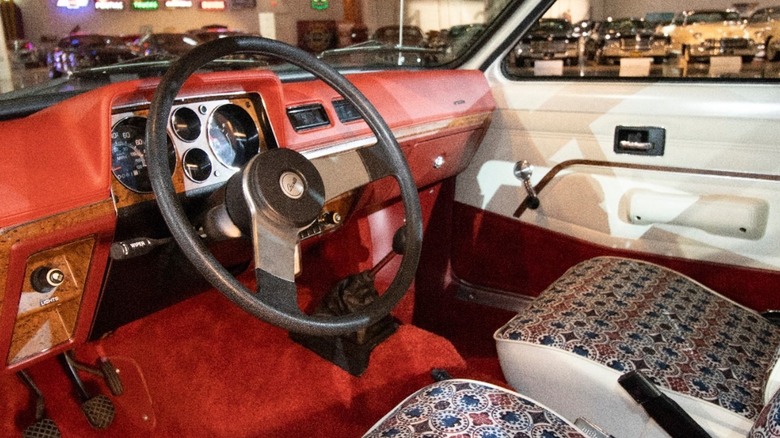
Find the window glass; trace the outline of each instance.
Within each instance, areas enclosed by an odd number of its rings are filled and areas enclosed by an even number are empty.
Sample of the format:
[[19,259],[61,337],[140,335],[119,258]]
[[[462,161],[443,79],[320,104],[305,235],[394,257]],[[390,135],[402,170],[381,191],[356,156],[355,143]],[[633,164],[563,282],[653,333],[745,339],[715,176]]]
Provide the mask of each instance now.
[[559,0],[525,33],[503,61],[507,76],[518,78],[545,77],[620,78],[724,78],[758,80],[780,78],[780,11],[773,8],[758,9],[755,4],[742,3],[740,9],[708,7],[702,9],[658,10],[658,3],[640,0],[625,2],[604,2],[589,0]]
[[[7,51],[1,50],[0,69],[0,100],[33,95],[78,92],[110,82],[145,77],[161,76],[171,63],[197,46],[221,38],[236,36],[261,36],[285,42],[300,48],[339,68],[354,70],[456,67],[487,34],[497,19],[517,9],[518,0],[403,0],[383,1],[349,0],[325,1],[299,0],[244,2],[178,2],[119,0],[88,2],[26,1],[2,1],[2,19]],[[240,53],[205,66],[204,70],[267,68],[286,73],[298,73],[294,67],[256,54]],[[556,25],[569,32],[569,22],[559,20]]]

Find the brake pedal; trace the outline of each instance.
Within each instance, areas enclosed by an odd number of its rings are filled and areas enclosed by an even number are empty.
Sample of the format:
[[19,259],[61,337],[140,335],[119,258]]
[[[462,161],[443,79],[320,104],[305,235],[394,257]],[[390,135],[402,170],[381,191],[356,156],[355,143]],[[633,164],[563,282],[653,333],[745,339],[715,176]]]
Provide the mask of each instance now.
[[110,399],[106,396],[101,394],[94,396],[91,395],[76,371],[79,367],[69,352],[65,352],[61,356],[64,367],[79,393],[82,400],[81,408],[91,426],[97,429],[105,429],[112,423],[115,415],[115,409]]
[[36,422],[24,429],[22,434],[23,438],[57,438],[61,437],[60,430],[54,421],[46,416],[44,399],[42,393],[29,375],[24,371],[20,371],[16,373],[33,394],[36,400],[36,409],[35,416]]
[[105,429],[112,423],[115,415],[115,409],[111,400],[105,395],[100,394],[85,401],[81,407],[91,426],[97,429]]

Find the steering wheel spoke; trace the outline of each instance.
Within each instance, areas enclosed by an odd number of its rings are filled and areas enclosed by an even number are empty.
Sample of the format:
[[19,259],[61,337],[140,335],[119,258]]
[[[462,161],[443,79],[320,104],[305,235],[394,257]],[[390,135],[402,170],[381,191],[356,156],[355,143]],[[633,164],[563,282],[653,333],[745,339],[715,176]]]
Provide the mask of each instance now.
[[313,158],[311,161],[320,173],[325,187],[325,199],[330,200],[342,194],[388,176],[395,175],[395,170],[387,164],[388,158],[384,150],[378,145],[373,145],[326,156]]
[[371,181],[375,181],[383,178],[387,176],[396,175],[396,171],[394,167],[389,164],[392,163],[391,158],[387,153],[386,147],[378,143],[378,144],[370,146],[365,148],[361,148],[356,151],[358,153],[369,176]]
[[296,247],[298,243],[298,229],[291,227],[274,227],[261,218],[256,216],[253,227],[253,244],[255,268],[280,279],[289,282],[295,282],[295,267]]
[[255,275],[258,289],[255,298],[285,314],[303,317],[305,316],[298,306],[297,295],[297,285],[292,281],[288,281],[278,277],[260,268],[255,268]]

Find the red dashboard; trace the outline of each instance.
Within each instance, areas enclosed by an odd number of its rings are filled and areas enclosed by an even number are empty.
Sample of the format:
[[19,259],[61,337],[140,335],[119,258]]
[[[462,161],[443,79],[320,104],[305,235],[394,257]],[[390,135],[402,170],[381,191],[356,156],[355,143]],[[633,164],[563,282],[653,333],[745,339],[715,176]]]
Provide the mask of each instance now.
[[[121,236],[133,235],[122,222],[131,223],[137,207],[153,203],[153,193],[133,185],[143,161],[131,143],[116,140],[143,132],[141,125],[116,129],[120,122],[129,118],[144,119],[158,80],[139,80],[109,85],[75,97],[24,118],[0,122],[0,132],[4,140],[4,158],[0,164],[3,203],[0,207],[0,342],[3,369],[17,370],[88,339],[101,301],[110,295],[111,282],[106,279],[111,268],[110,247]],[[172,118],[171,129],[174,186],[184,196],[220,185],[241,162],[230,145],[244,145],[248,139],[258,138],[243,155],[272,147],[293,148],[310,158],[333,155],[371,144],[373,137],[366,125],[340,102],[341,97],[319,81],[304,80],[283,82],[271,71],[208,73],[191,77],[179,94],[175,108],[183,108],[181,120],[189,120],[200,133],[189,138],[179,118]],[[481,72],[459,71],[405,72],[358,73],[349,77],[385,118],[405,153],[418,188],[426,187],[463,171],[479,145],[495,104]],[[380,183],[326,206],[345,217],[368,205],[381,205],[396,196],[392,185]],[[126,150],[130,161],[117,161],[118,150]],[[226,146],[215,148],[216,137]],[[234,129],[242,123],[250,129]],[[45,279],[57,279],[52,286]]]

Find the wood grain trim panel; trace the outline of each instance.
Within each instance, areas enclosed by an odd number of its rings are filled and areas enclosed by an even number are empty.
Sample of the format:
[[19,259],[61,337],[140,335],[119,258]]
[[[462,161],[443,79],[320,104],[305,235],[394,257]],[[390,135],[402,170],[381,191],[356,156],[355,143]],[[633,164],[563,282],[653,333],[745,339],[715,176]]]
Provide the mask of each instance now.
[[[19,301],[16,323],[13,332],[7,363],[14,364],[69,340],[73,334],[84,290],[87,275],[96,239],[90,237],[34,254],[28,258],[22,290]],[[65,274],[65,282],[50,293],[40,293],[34,290],[30,280],[35,269],[43,266],[61,269]]]
[[[115,204],[117,209],[120,209],[141,203],[154,200],[156,196],[152,193],[137,193],[127,188],[120,183],[112,173],[111,180],[111,189]],[[183,172],[177,156],[177,166],[172,176],[174,188],[177,193],[183,193],[185,189]]]
[[[67,262],[86,259],[88,263],[80,269],[85,272],[78,287],[84,291],[78,300],[62,300],[68,303],[79,302],[73,310],[62,311],[74,313],[76,322],[65,342],[58,347],[62,351],[67,345],[87,337],[108,259],[108,254],[116,220],[116,212],[110,197],[106,200],[35,221],[0,229],[0,285],[4,285],[0,292],[0,355],[7,358],[10,351],[19,312],[19,302],[23,290],[28,290],[30,269],[34,269],[38,260],[35,255],[64,245],[77,244],[77,254],[68,256]],[[26,359],[13,365],[14,369],[30,361]],[[80,246],[84,241],[91,242],[88,249]],[[28,359],[37,359],[45,356],[41,354]],[[17,337],[22,336],[20,331]]]

